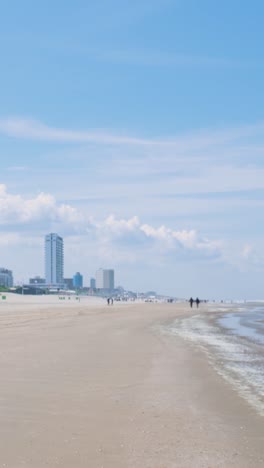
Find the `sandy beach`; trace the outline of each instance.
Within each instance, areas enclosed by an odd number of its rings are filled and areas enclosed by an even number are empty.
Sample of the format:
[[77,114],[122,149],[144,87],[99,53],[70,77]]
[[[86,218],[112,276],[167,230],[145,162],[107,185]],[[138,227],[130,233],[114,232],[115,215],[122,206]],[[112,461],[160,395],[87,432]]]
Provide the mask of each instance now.
[[1,375],[0,398],[0,468],[40,468],[44,467],[85,468],[187,468],[244,467],[255,468],[264,466],[264,420],[211,366],[205,353],[182,338],[162,332],[162,327],[178,317],[195,313],[184,304],[129,303],[107,306],[103,300],[86,298],[60,300],[56,297],[26,297],[9,295],[0,305],[0,361]]

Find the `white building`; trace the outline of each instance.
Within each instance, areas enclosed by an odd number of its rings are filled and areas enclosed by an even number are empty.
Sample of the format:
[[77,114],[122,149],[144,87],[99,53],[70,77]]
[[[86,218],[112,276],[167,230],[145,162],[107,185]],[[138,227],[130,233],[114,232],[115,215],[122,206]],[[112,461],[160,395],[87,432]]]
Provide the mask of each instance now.
[[113,290],[114,288],[114,270],[112,269],[100,269],[96,271],[96,288],[98,289]]
[[0,268],[0,286],[2,286],[8,288],[12,287],[13,285],[13,276],[12,271],[4,268]]
[[45,236],[45,280],[47,285],[60,287],[59,286],[63,287],[64,281],[64,259],[63,238],[54,233],[52,233]]

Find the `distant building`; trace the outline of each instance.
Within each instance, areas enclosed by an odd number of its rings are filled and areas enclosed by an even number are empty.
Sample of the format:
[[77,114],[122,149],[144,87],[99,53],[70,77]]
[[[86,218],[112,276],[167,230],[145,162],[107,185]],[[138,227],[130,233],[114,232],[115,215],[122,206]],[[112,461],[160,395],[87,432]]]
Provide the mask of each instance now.
[[96,287],[97,289],[110,290],[114,290],[114,270],[112,269],[100,269],[96,271]]
[[96,289],[96,282],[95,278],[90,278],[90,288],[92,289]]
[[45,236],[45,280],[47,285],[58,287],[62,287],[64,284],[64,255],[63,238],[54,233],[51,233]]
[[73,282],[73,278],[64,278],[64,283],[67,289],[72,290],[74,289]]
[[154,291],[149,291],[145,293],[145,295],[151,297],[149,296],[156,297],[157,295],[158,294]]
[[81,272],[77,272],[73,277],[73,287],[79,289],[83,287],[83,276],[79,273]]
[[42,285],[46,283],[45,278],[41,278],[40,276],[36,276],[34,277],[29,279],[29,284],[32,285]]
[[0,268],[0,286],[8,288],[13,287],[13,275],[12,271],[5,268]]

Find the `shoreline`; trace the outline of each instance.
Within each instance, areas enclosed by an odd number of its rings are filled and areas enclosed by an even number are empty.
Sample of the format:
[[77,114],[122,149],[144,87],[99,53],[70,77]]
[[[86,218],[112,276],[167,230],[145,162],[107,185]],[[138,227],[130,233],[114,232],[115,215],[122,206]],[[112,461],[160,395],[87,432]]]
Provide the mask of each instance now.
[[178,317],[195,315],[186,304],[122,304],[111,307],[104,305],[85,305],[81,303],[64,308],[55,304],[48,308],[19,306],[12,315],[0,308],[0,361],[2,377],[0,392],[1,411],[0,442],[1,464],[7,468],[39,468],[46,467],[83,468],[89,466],[101,468],[141,468],[258,467],[263,466],[264,452],[262,437],[264,426],[264,419],[255,412],[211,366],[205,353],[188,343],[181,337],[160,333],[159,329]]
[[[233,307],[228,310],[215,309],[209,306],[205,313],[197,313],[190,316],[178,318],[166,328],[167,332],[182,337],[194,346],[202,350],[206,355],[208,360],[218,374],[230,384],[234,390],[252,406],[260,415],[264,416],[264,394],[263,390],[264,378],[264,352],[262,343],[257,339],[252,339],[252,328],[244,329],[242,335],[238,326],[237,333],[233,328],[229,328],[230,320],[235,316],[237,324],[240,317],[252,320],[252,311],[246,308],[242,309]],[[225,319],[229,327],[226,327],[221,323]],[[263,335],[257,335],[258,338]]]

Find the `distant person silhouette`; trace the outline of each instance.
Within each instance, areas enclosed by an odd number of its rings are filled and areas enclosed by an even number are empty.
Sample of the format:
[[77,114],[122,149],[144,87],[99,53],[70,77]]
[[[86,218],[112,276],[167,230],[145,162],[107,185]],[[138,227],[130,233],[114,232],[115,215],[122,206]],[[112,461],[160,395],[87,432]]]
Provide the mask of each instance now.
[[191,297],[189,301],[191,309],[193,307],[193,303],[194,301],[192,297]]
[[200,301],[198,297],[197,297],[195,301],[196,303],[197,309],[199,306]]

